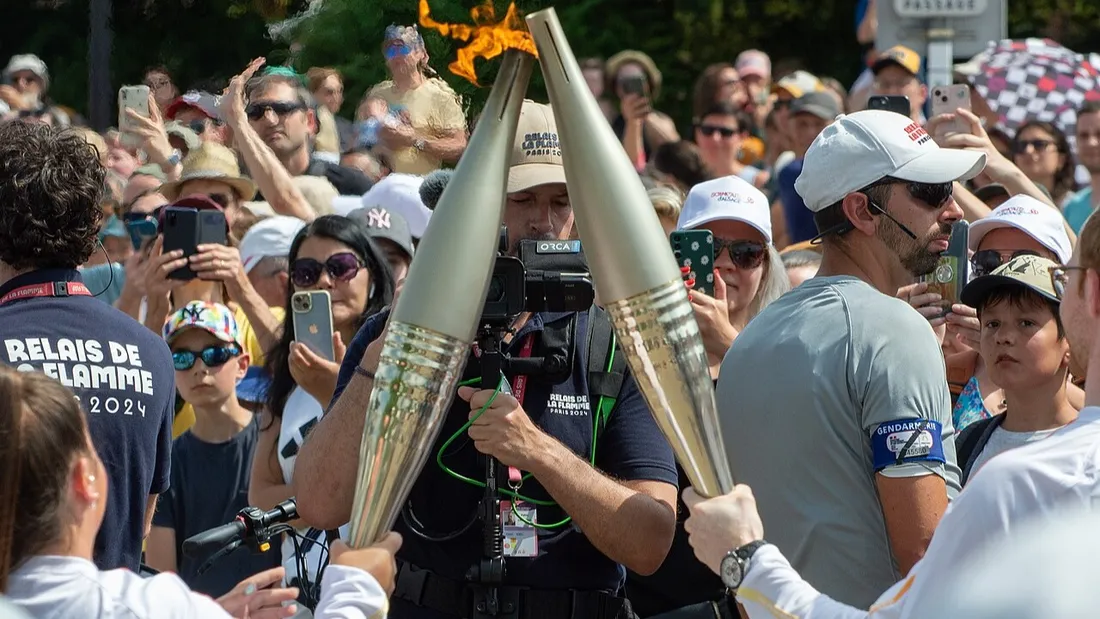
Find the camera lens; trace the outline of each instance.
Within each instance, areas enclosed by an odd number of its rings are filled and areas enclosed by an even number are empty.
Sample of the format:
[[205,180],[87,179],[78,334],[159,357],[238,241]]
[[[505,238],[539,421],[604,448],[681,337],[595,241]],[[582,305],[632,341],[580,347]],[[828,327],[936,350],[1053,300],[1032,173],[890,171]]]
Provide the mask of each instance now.
[[505,285],[502,277],[498,276],[493,276],[490,281],[487,297],[487,301],[494,303],[502,301],[505,293]]

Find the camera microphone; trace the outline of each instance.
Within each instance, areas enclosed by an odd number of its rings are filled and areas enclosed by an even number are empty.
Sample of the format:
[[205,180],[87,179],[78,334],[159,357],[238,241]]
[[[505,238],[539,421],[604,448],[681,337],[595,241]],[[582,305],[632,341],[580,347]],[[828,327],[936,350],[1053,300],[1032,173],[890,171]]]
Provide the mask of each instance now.
[[434,211],[444,190],[454,174],[454,171],[450,169],[440,169],[427,174],[424,178],[419,188],[419,195],[424,205],[430,210]]

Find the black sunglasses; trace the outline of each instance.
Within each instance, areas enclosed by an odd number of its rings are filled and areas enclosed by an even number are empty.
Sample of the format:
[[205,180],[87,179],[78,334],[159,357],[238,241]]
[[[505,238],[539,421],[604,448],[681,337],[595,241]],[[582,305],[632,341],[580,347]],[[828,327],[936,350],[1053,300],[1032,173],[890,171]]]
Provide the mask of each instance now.
[[355,254],[348,252],[333,254],[323,263],[311,258],[300,258],[294,261],[290,269],[291,281],[297,288],[306,288],[315,285],[323,272],[327,272],[333,279],[340,281],[348,281],[355,277],[359,269],[366,265]]
[[240,354],[241,350],[237,344],[231,344],[212,345],[204,348],[200,351],[182,350],[173,350],[172,354],[174,369],[178,371],[190,370],[200,358],[208,368],[214,368],[222,366],[233,358]]
[[698,129],[704,136],[711,137],[716,134],[720,134],[724,138],[730,138],[740,131],[736,129],[731,129],[726,127],[709,125],[699,125]]
[[305,106],[300,103],[294,102],[276,101],[270,102],[259,102],[249,104],[246,108],[246,114],[250,120],[255,121],[259,120],[264,117],[269,109],[281,118],[282,117],[294,112],[305,109]]
[[1039,256],[1037,252],[1030,250],[1021,250],[1013,252],[1006,258],[1004,253],[997,250],[982,250],[974,253],[971,259],[973,274],[976,277],[990,274],[1005,263],[1020,256]]
[[728,240],[715,237],[714,242],[715,262],[721,256],[724,251],[728,251],[729,257],[736,267],[743,270],[749,270],[759,267],[763,262],[766,252],[766,247],[762,244],[757,242],[744,240]]
[[939,183],[925,183],[913,182],[895,179],[889,179],[885,181],[876,183],[859,192],[864,193],[873,187],[892,185],[903,185],[912,198],[932,208],[939,208],[945,205],[951,198],[953,194],[953,182]]
[[1038,153],[1045,152],[1050,146],[1054,144],[1055,141],[1043,139],[1035,139],[1033,140],[1019,140],[1015,142],[1014,147],[1015,153],[1020,154],[1027,152],[1029,146],[1033,148]]

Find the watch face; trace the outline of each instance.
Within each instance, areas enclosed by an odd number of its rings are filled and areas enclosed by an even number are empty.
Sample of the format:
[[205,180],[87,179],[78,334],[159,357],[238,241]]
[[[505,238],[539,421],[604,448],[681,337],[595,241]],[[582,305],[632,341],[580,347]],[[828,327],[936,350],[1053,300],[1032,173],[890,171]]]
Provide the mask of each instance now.
[[724,585],[730,589],[737,589],[740,585],[743,579],[743,568],[741,562],[732,552],[722,559],[720,566],[720,577]]

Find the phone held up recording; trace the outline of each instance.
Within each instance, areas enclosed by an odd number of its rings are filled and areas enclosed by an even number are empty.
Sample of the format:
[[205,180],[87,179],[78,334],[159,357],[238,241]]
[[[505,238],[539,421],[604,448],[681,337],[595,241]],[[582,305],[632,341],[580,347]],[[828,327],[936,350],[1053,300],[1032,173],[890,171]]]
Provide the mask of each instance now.
[[[948,86],[938,86],[933,88],[931,94],[931,109],[933,117],[945,114],[956,114],[959,108],[971,111],[970,88],[965,84],[955,84]],[[956,116],[952,121],[943,124],[937,128],[938,137],[950,133],[970,133],[970,126],[966,119]]]
[[680,267],[685,267],[689,268],[688,279],[694,280],[693,289],[713,297],[715,293],[714,266],[714,238],[710,230],[675,230],[670,235],[670,241],[674,255]]
[[959,296],[961,290],[969,280],[969,261],[968,250],[969,222],[961,220],[953,224],[948,250],[941,255],[935,271],[920,278],[920,282],[928,284],[928,292],[938,294],[942,297],[946,310],[952,305],[960,303]]
[[[162,225],[163,239],[163,252],[167,253],[176,250],[181,250],[184,257],[189,257],[198,253],[198,246],[204,244],[226,244],[228,231],[225,216],[221,211],[212,209],[199,209],[188,207],[169,206],[164,208]],[[171,279],[188,280],[195,279],[197,275],[188,264],[167,275]]]
[[867,108],[870,110],[880,110],[891,111],[906,116],[910,116],[911,110],[910,102],[908,97],[903,95],[877,95],[869,97]]

